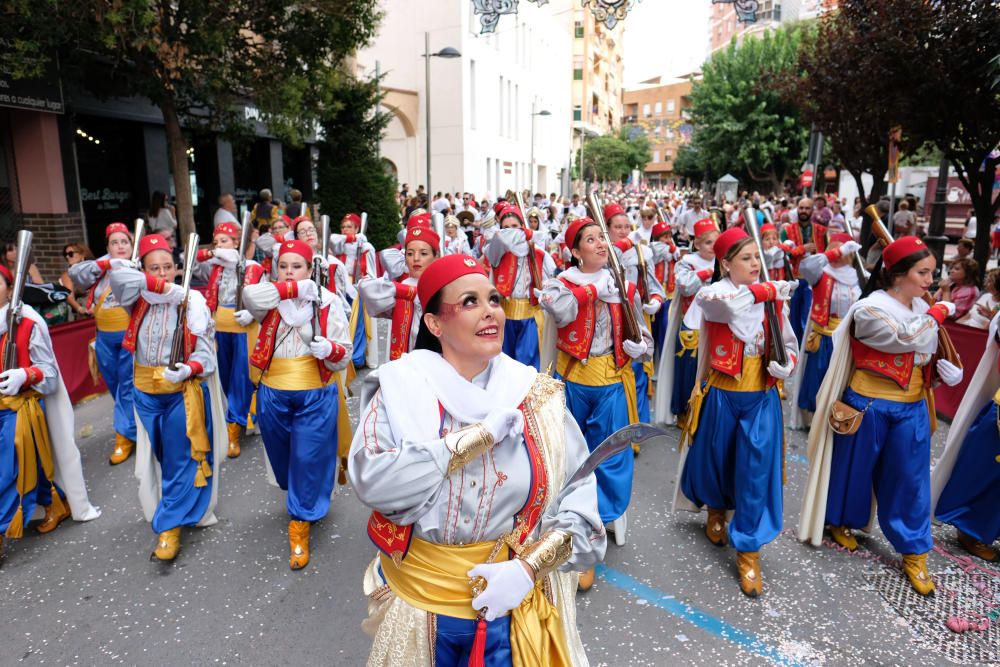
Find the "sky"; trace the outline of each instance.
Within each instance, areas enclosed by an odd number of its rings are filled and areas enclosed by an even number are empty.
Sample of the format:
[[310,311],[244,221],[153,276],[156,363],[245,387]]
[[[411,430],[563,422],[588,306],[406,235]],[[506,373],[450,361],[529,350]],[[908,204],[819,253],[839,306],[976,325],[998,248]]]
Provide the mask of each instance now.
[[686,74],[698,68],[705,59],[708,47],[708,23],[711,0],[641,0],[634,4],[625,20],[624,47],[624,80],[626,88],[658,75],[670,77]]

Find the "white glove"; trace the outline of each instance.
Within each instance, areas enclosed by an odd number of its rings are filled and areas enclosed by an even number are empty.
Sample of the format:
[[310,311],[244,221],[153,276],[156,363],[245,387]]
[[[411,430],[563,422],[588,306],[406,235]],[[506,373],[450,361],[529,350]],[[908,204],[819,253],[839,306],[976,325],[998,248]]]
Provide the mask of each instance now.
[[940,305],[946,307],[948,312],[947,317],[950,318],[954,316],[956,312],[956,307],[954,303],[947,301],[937,301],[935,305]]
[[798,286],[798,281],[772,281],[776,289],[777,296],[777,300],[785,302],[789,301],[792,295]]
[[790,250],[794,249],[796,244],[795,243],[795,242],[789,239],[781,243],[781,245]]
[[321,336],[317,336],[309,344],[310,351],[313,356],[318,359],[326,359],[332,353],[333,345],[331,341]]
[[314,256],[314,262],[318,262],[325,272],[328,271],[330,264],[329,259],[318,254]]
[[939,359],[936,364],[937,372],[941,379],[947,386],[952,387],[957,385],[962,381],[964,374],[963,369],[956,366],[950,362],[944,359]]
[[773,377],[779,379],[787,379],[793,374],[795,363],[793,359],[789,358],[784,366],[780,365],[777,361],[770,361],[767,368],[769,374]]
[[121,269],[135,269],[136,265],[130,259],[122,258],[112,258],[109,262],[110,266],[112,270]]
[[645,340],[638,342],[633,341],[629,339],[623,340],[623,348],[626,354],[628,354],[631,358],[636,359],[644,355],[648,351],[648,346]]
[[535,288],[532,289],[532,294],[533,294],[536,300],[541,301],[542,294],[542,290]]
[[250,312],[246,310],[241,310],[234,313],[234,318],[237,323],[241,326],[245,327],[249,325],[254,319]]
[[498,409],[488,414],[482,422],[487,431],[493,436],[494,444],[498,444],[508,437],[520,437],[523,431],[524,424],[522,413],[516,409]]
[[227,268],[232,268],[236,266],[239,260],[239,254],[238,250],[231,248],[217,248],[212,250],[212,257],[210,262]]
[[595,284],[597,291],[597,295],[599,299],[607,303],[620,303],[621,301],[617,287],[610,273],[605,273]]
[[654,300],[642,306],[643,312],[650,315],[655,315],[660,309],[662,305],[662,302],[658,300]]
[[175,306],[180,304],[184,297],[184,292],[183,288],[175,283],[170,283],[168,290],[165,294],[168,300],[168,303]]
[[848,241],[842,244],[838,249],[841,254],[841,257],[846,257],[855,253],[861,249],[861,244],[856,242],[852,240],[853,241]]
[[278,242],[272,233],[268,232],[260,235],[255,241],[255,247],[265,254],[270,255]]
[[171,383],[178,384],[191,377],[193,373],[192,368],[186,364],[178,364],[176,370],[170,369],[168,366],[164,371],[164,378]]
[[316,301],[319,297],[319,292],[317,284],[311,279],[297,280],[298,294],[297,298],[309,301]]
[[8,396],[13,396],[18,393],[27,380],[27,371],[21,368],[15,368],[10,370],[0,373],[0,394]]
[[487,581],[486,590],[472,600],[472,607],[477,610],[485,609],[484,615],[485,621],[490,622],[519,606],[534,587],[534,582],[521,561],[515,559],[497,563],[476,565],[467,574],[470,578],[480,576]]

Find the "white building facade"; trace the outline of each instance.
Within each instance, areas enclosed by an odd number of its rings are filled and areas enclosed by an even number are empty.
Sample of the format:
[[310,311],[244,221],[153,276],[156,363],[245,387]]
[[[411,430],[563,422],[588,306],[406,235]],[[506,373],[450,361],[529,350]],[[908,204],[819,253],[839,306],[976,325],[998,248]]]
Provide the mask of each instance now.
[[384,18],[372,46],[356,54],[359,75],[372,75],[377,67],[384,76],[385,107],[394,114],[381,145],[382,156],[396,171],[398,180],[414,192],[419,184],[427,186],[425,51],[425,32],[429,35],[431,54],[450,47],[460,52],[461,58],[430,58],[431,192],[468,192],[493,199],[511,189],[561,193],[568,178],[572,129],[572,0],[553,0],[543,7],[524,2],[516,16],[503,16],[493,35],[480,35],[480,23],[469,0],[382,0]]

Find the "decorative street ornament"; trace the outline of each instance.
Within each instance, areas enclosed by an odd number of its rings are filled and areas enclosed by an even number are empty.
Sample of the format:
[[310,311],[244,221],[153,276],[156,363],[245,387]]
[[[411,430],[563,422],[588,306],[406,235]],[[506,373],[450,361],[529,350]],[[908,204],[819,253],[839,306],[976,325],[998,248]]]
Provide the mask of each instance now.
[[737,16],[737,20],[742,23],[753,23],[757,22],[757,14],[760,4],[758,0],[712,0],[712,4],[734,4]]
[[613,30],[620,20],[624,20],[636,0],[581,0],[583,8],[590,8],[597,21],[603,22],[609,30]]
[[[494,32],[501,16],[518,14],[519,0],[471,0],[476,14],[480,16],[481,28],[481,34],[488,34]],[[637,0],[580,0],[582,7],[590,9],[597,21],[602,22],[609,30],[614,29],[619,21],[624,20],[630,10]],[[751,5],[754,18],[758,5],[757,0],[720,0],[727,2],[737,2],[737,8],[741,5]],[[536,4],[540,7],[547,4],[549,0],[527,0]],[[744,20],[741,15],[740,21]]]

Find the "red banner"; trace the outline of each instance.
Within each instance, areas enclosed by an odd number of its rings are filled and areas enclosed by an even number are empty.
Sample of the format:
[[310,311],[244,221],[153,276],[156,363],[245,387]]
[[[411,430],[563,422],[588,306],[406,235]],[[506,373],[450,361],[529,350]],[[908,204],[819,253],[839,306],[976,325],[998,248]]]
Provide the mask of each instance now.
[[975,328],[947,321],[944,326],[950,334],[955,347],[960,352],[964,373],[963,381],[952,388],[942,384],[935,389],[935,400],[937,412],[949,418],[953,418],[980,361],[984,351],[988,336],[987,330]]
[[56,325],[50,328],[50,333],[56,358],[71,400],[74,404],[92,395],[108,391],[102,379],[98,376],[98,382],[94,382],[91,375],[88,360],[90,352],[89,347],[90,341],[96,336],[96,323],[91,317],[73,322]]

